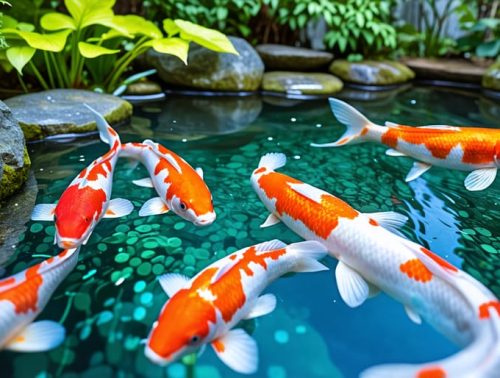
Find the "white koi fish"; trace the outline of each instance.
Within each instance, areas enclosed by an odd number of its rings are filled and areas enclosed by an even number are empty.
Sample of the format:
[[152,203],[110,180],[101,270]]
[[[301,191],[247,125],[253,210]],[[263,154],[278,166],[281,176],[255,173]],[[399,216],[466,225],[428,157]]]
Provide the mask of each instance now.
[[216,216],[213,207],[212,195],[203,179],[203,171],[199,168],[193,169],[186,161],[176,154],[163,146],[150,140],[146,140],[142,143],[127,143],[122,146],[120,156],[139,160],[148,170],[150,177],[133,181],[136,185],[145,187],[154,188],[159,196],[148,200],[139,211],[140,216],[163,214],[171,210],[176,214],[198,226],[205,226],[215,222]]
[[94,113],[101,140],[111,146],[109,152],[95,160],[75,178],[61,196],[57,204],[39,204],[35,206],[32,215],[32,220],[50,221],[55,220],[55,242],[62,248],[74,248],[87,243],[94,228],[102,218],[113,218],[125,216],[132,212],[133,206],[131,202],[122,198],[111,199],[113,174],[119,155],[121,144],[119,137],[115,130],[110,127],[102,116],[86,104],[88,109]]
[[336,118],[348,128],[345,134],[336,142],[324,144],[310,144],[315,147],[334,147],[371,141],[378,142],[391,148],[385,153],[390,156],[408,156],[417,160],[406,177],[407,183],[419,177],[434,165],[446,168],[472,172],[465,178],[465,188],[471,191],[479,191],[488,187],[494,182],[497,171],[500,166],[500,129],[495,129],[436,125],[413,127],[386,122],[385,126],[375,125],[354,108],[341,100],[329,98],[330,106]]
[[278,240],[274,240],[237,251],[212,264],[191,279],[179,274],[166,274],[160,277],[160,283],[170,298],[164,306],[148,337],[145,353],[150,360],[161,365],[166,365],[206,345],[210,344],[220,359],[228,366],[238,372],[248,374],[256,372],[258,367],[258,355],[256,341],[241,329],[233,329],[241,320],[254,318],[265,315],[273,311],[276,305],[276,297],[271,294],[260,295],[270,283],[288,272],[315,272],[329,269],[317,261],[327,255],[327,250],[318,242],[304,242],[287,245]]
[[418,365],[386,365],[368,369],[361,377],[419,377],[473,377],[478,378],[497,377],[500,370],[500,302],[483,284],[427,249],[388,230],[405,224],[407,217],[393,212],[365,214],[359,212],[337,197],[296,179],[273,171],[285,165],[286,157],[282,154],[267,154],[260,159],[259,167],[252,173],[251,182],[257,194],[271,214],[262,226],[269,226],[281,221],[304,239],[320,241],[332,256],[339,260],[335,274],[341,298],[351,307],[356,307],[381,290],[403,304],[411,320],[419,324],[423,319],[446,336],[466,348],[457,354],[440,361]]
[[65,340],[65,327],[54,321],[33,321],[42,311],[47,304],[51,296],[66,276],[70,273],[77,263],[78,259],[78,249],[63,250],[61,253],[10,277],[0,280],[0,350],[5,349],[22,352],[37,352],[50,350],[58,346]]

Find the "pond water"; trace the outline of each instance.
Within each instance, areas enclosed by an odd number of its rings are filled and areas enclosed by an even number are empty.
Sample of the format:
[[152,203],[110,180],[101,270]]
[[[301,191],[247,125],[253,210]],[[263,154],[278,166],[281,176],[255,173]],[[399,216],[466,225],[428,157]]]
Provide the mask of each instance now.
[[[142,218],[137,215],[139,207],[155,194],[153,190],[134,186],[130,181],[147,176],[143,167],[132,168],[124,159],[116,167],[113,196],[131,199],[137,209],[129,217],[101,221],[87,244],[81,250],[78,266],[60,286],[39,318],[62,321],[67,330],[67,338],[62,346],[48,353],[25,354],[9,352],[0,353],[1,377],[196,377],[200,378],[241,377],[224,366],[209,349],[197,359],[189,358],[163,369],[146,360],[141,339],[145,338],[167,298],[155,278],[166,272],[179,272],[191,276],[212,262],[237,249],[274,238],[293,243],[300,239],[282,224],[264,229],[258,228],[268,215],[249,184],[249,176],[264,153],[278,151],[288,155],[288,163],[281,171],[337,195],[359,210],[366,212],[394,210],[408,215],[411,220],[402,230],[408,237],[426,246],[479,279],[500,297],[500,179],[484,192],[467,192],[463,186],[465,173],[436,168],[407,185],[403,180],[412,163],[411,159],[385,156],[385,147],[374,144],[361,144],[335,149],[313,149],[308,143],[334,141],[345,129],[331,115],[327,100],[298,101],[279,98],[171,97],[163,103],[137,105],[131,124],[118,129],[123,141],[140,141],[151,138],[178,153],[194,166],[204,168],[206,182],[212,190],[217,217],[216,223],[204,228],[197,228],[172,214]],[[423,362],[441,358],[457,351],[457,347],[427,325],[416,325],[410,321],[399,303],[384,295],[369,300],[357,309],[350,309],[341,300],[331,271],[318,273],[290,275],[275,282],[266,290],[278,296],[277,309],[272,313],[243,325],[258,342],[260,361],[257,377],[355,377],[365,368],[385,362]],[[409,124],[436,124],[498,126],[500,105],[474,94],[418,88],[379,93],[374,100],[366,101],[367,93],[347,91],[340,94],[375,122],[391,121]],[[29,146],[39,189],[37,203],[54,203],[75,176],[94,159],[107,151],[107,147],[95,135],[64,143],[48,141]],[[5,265],[7,276],[58,252],[53,243],[53,223],[31,222]],[[330,259],[326,262],[332,270],[337,262]]]

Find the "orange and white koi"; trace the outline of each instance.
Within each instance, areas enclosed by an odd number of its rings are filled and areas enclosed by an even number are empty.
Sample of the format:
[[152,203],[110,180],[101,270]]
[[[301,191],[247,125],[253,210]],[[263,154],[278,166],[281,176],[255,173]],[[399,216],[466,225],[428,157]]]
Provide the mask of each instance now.
[[271,214],[262,226],[268,226],[281,221],[297,234],[307,240],[320,241],[328,250],[330,255],[339,260],[335,273],[338,289],[343,300],[351,307],[356,307],[381,290],[403,304],[411,320],[419,324],[423,319],[452,340],[467,347],[459,353],[443,360],[421,365],[390,365],[371,368],[364,373],[362,377],[497,377],[500,367],[500,301],[481,283],[427,249],[396,234],[394,229],[404,224],[408,218],[400,214],[392,212],[380,213],[360,213],[340,199],[324,191],[273,170],[285,166],[286,158],[283,154],[267,154],[261,158],[259,166],[252,174],[251,181],[253,188]]
[[64,278],[70,273],[77,263],[78,259],[78,249],[63,250],[61,253],[25,270],[7,278],[0,280],[0,350],[5,349],[23,352],[36,352],[49,350],[58,346],[65,340],[65,328],[60,324],[53,321],[33,321],[42,311],[48,302],[51,296]]
[[345,134],[336,142],[324,144],[310,144],[315,147],[336,147],[348,144],[360,143],[369,141],[378,142],[391,148],[385,152],[390,156],[408,156],[417,160],[406,177],[406,182],[414,180],[430,169],[433,165],[458,170],[472,172],[465,178],[465,188],[471,191],[477,191],[485,189],[494,182],[497,171],[500,166],[500,130],[496,129],[439,125],[415,127],[386,122],[385,126],[375,125],[354,108],[341,100],[330,98],[329,102],[332,110],[337,119],[347,127]]
[[175,273],[162,275],[159,282],[170,298],[164,306],[148,337],[145,353],[150,360],[162,366],[170,363],[209,344],[224,363],[237,372],[248,374],[254,373],[258,367],[258,355],[256,341],[241,329],[233,329],[242,319],[249,319],[265,315],[273,311],[276,305],[276,297],[271,294],[260,295],[272,281],[289,272],[315,272],[329,269],[317,261],[327,255],[327,250],[318,242],[304,242],[287,245],[278,240],[274,240],[245,248],[233,253],[207,267],[192,279]]
[[194,169],[183,159],[172,151],[159,144],[147,139],[141,143],[127,143],[122,146],[120,156],[138,160],[145,166],[151,176],[132,182],[138,186],[154,188],[159,196],[148,200],[139,211],[140,216],[163,214],[171,210],[176,214],[198,226],[205,226],[214,222],[216,218],[213,206],[212,196],[203,178],[203,172],[201,168]]
[[122,198],[111,199],[114,168],[119,157],[119,151],[121,147],[120,139],[115,130],[110,127],[102,116],[91,108],[87,106],[93,113],[95,117],[101,140],[111,146],[110,150],[104,155],[95,160],[75,177],[69,186],[62,194],[57,204],[39,204],[34,207],[31,220],[54,221],[56,230],[54,243],[58,244],[60,248],[74,248],[87,242],[94,228],[102,218],[114,218],[128,215],[132,212],[133,206],[131,202]]

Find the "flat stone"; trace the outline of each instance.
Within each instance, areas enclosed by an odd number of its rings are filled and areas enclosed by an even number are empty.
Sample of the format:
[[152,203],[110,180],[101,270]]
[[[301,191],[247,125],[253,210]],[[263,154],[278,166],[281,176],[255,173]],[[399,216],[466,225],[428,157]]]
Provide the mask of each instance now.
[[343,86],[342,81],[336,77],[332,75],[324,73],[307,73],[278,71],[266,72],[263,79],[262,90],[277,92],[314,95],[331,94],[335,93],[341,90]]
[[484,74],[481,82],[483,87],[497,91],[500,91],[500,62],[496,62],[489,67]]
[[415,72],[417,78],[420,79],[439,80],[463,82],[476,83],[481,83],[481,80],[486,71],[486,68],[464,60],[454,59],[442,59],[420,58],[412,58],[410,59],[405,59],[404,63]]
[[11,111],[6,104],[0,101],[0,200],[4,199],[19,190],[28,177],[28,173],[31,163],[25,145],[25,141],[23,133],[18,123],[14,117]]
[[161,87],[158,83],[148,80],[144,80],[146,81],[141,81],[131,84],[127,87],[126,94],[133,95],[146,95],[159,93],[163,92]]
[[414,78],[415,75],[412,70],[401,63],[393,61],[381,61],[367,60],[359,62],[349,62],[345,60],[335,60],[330,66],[329,70],[335,75],[339,77],[343,80],[349,82],[368,85],[387,85],[403,83]]
[[275,44],[265,44],[256,46],[256,49],[264,62],[266,69],[271,70],[309,71],[327,66],[333,59],[333,54],[328,52],[290,46]]
[[130,117],[132,113],[132,105],[126,101],[115,96],[82,90],[65,89],[52,90],[18,96],[6,100],[6,104],[11,108],[14,115],[18,120],[27,141],[44,139],[45,137],[64,134],[82,133],[97,130],[93,115],[82,105],[86,103],[102,114],[111,125],[122,122]]
[[165,83],[177,86],[208,90],[225,91],[256,91],[260,86],[264,69],[264,65],[260,57],[252,46],[242,38],[229,37],[239,55],[224,53],[219,53],[209,50],[194,43],[190,46],[187,65],[177,58],[167,54],[162,54],[150,49],[147,54],[147,62],[158,70],[158,74]]

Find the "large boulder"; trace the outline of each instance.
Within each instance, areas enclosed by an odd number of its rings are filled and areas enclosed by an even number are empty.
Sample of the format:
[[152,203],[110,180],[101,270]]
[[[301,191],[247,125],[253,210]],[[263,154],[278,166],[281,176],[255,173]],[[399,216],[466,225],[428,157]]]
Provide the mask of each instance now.
[[327,52],[303,48],[282,45],[274,44],[263,44],[256,47],[257,51],[263,60],[265,65],[268,70],[281,70],[304,71],[313,70],[327,66],[333,60],[333,54]]
[[454,81],[461,82],[475,83],[479,84],[486,70],[486,68],[466,60],[452,59],[418,58],[409,58],[404,60],[404,63],[415,72],[418,79]]
[[484,88],[491,89],[496,91],[500,91],[500,62],[496,62],[487,69],[482,78],[482,85]]
[[264,69],[264,65],[260,57],[250,44],[241,38],[229,37],[239,55],[227,53],[218,53],[207,49],[192,42],[189,52],[187,65],[177,58],[167,54],[161,54],[151,49],[148,53],[147,58],[148,63],[156,68],[160,77],[165,83],[177,86],[216,91],[256,91],[260,86]]
[[265,72],[263,80],[262,89],[266,91],[277,92],[292,94],[317,95],[326,95],[335,93],[341,90],[343,86],[342,81],[333,75],[324,73],[306,73],[279,71],[275,71],[273,72]]
[[339,77],[345,81],[359,84],[370,85],[387,85],[403,83],[414,78],[415,75],[413,71],[403,64],[393,61],[381,61],[367,60],[359,62],[351,62],[344,60],[335,60],[330,67],[330,72]]
[[18,191],[26,180],[31,163],[25,145],[25,141],[23,133],[18,123],[12,114],[10,109],[0,100],[0,201]]
[[132,115],[132,105],[123,99],[111,95],[95,93],[91,91],[68,89],[58,89],[17,96],[6,100],[6,104],[11,108],[14,115],[19,122],[27,141],[43,139],[50,136],[65,134],[83,133],[96,130],[96,125],[93,114],[82,105],[87,104],[102,114],[111,125],[127,120]]

